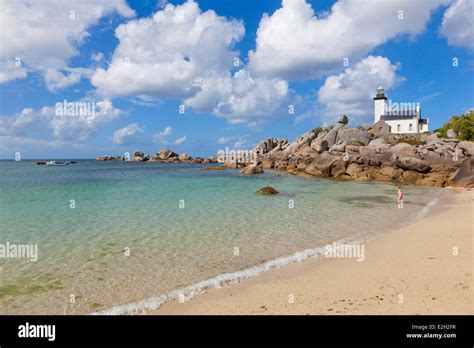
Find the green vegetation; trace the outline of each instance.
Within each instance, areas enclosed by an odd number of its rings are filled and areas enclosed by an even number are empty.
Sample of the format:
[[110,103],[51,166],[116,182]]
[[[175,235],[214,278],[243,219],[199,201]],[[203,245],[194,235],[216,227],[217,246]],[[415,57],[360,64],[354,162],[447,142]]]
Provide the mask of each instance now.
[[434,131],[434,133],[439,133],[442,138],[447,138],[447,131],[452,128],[456,133],[458,139],[463,140],[467,140],[474,141],[474,110],[470,110],[470,111],[464,114],[458,116],[454,116],[442,127]]

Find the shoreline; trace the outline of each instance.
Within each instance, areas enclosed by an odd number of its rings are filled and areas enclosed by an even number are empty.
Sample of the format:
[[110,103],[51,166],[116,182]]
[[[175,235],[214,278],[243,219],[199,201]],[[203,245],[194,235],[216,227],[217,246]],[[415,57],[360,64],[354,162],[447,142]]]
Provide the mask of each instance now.
[[[474,192],[470,190],[450,189],[454,194],[442,197],[432,209],[419,220],[402,227],[389,231],[366,243],[365,261],[359,262],[354,258],[340,258],[310,257],[301,262],[290,262],[281,267],[277,266],[244,280],[224,285],[220,288],[208,288],[187,301],[178,301],[177,297],[161,304],[159,308],[148,312],[153,315],[172,314],[439,314],[472,314],[473,283],[472,278],[473,243],[472,234],[472,216]],[[454,248],[458,248],[458,255],[454,256]]]
[[[211,278],[208,278],[186,286],[169,291],[171,292],[159,294],[136,301],[113,306],[90,314],[109,315],[132,314],[147,314],[160,309],[166,304],[172,302],[177,302],[182,303],[191,301],[207,292],[217,290],[245,282],[260,277],[268,272],[277,270],[295,263],[300,263],[312,259],[319,263],[324,256],[325,248],[327,245],[342,244],[365,244],[371,241],[376,240],[385,234],[410,225],[418,221],[437,208],[437,202],[441,199],[446,200],[453,196],[453,192],[447,192],[440,189],[440,193],[438,197],[429,202],[415,214],[411,216],[409,220],[401,222],[395,227],[390,228],[386,227],[379,233],[374,233],[360,232],[356,234],[333,240],[328,243],[296,251],[291,254],[286,254],[246,268],[228,273],[221,273]],[[290,172],[285,174],[291,176]],[[323,179],[335,180],[329,178]]]

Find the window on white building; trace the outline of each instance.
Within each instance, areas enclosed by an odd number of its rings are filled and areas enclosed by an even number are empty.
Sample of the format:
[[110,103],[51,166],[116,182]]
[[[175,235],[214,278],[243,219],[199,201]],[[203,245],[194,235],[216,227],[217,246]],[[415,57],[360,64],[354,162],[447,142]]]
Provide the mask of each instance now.
[[399,124],[397,124],[397,131],[400,131],[401,129],[401,125]]
[[421,124],[419,124],[419,130],[421,131],[423,127],[423,125]]
[[409,124],[409,131],[412,131],[413,129],[413,124]]

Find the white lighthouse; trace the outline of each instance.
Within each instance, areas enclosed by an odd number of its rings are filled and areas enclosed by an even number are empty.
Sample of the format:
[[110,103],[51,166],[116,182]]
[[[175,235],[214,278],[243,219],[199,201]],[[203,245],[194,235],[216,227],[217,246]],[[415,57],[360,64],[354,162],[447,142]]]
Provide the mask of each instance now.
[[402,134],[410,134],[428,132],[429,130],[429,118],[421,118],[421,109],[418,103],[393,103],[390,99],[387,105],[387,98],[382,87],[379,87],[374,98],[374,132],[377,136],[385,133]]
[[386,106],[386,102],[387,98],[384,93],[384,88],[380,86],[377,90],[377,94],[376,95],[373,99],[374,99],[374,123],[376,123],[380,120],[381,116],[385,114]]

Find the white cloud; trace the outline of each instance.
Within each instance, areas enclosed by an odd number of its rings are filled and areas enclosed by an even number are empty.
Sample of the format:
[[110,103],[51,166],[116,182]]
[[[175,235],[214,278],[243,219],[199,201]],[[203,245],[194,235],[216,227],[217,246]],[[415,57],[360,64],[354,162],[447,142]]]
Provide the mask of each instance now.
[[403,0],[380,1],[340,0],[333,5],[330,12],[316,15],[311,6],[304,0],[282,0],[282,7],[270,15],[265,14],[261,19],[257,32],[256,49],[249,52],[249,69],[256,76],[279,77],[289,80],[319,77],[331,70],[341,67],[346,57],[353,61],[357,61],[368,54],[372,49],[397,36],[407,34],[412,37],[423,32],[432,11],[442,4],[447,4],[450,0],[425,0],[421,1]]
[[[110,100],[102,100],[96,103],[92,102],[86,111],[88,112],[70,114],[58,112],[58,106],[62,104],[61,102],[54,106],[45,106],[38,110],[27,108],[23,109],[21,113],[10,117],[0,117],[0,135],[5,136],[24,136],[35,137],[39,132],[44,133],[46,129],[50,129],[54,138],[60,140],[82,141],[86,139],[97,131],[99,126],[112,121],[124,114],[122,110],[115,108]],[[87,103],[87,101],[79,101],[74,104],[77,105]]]
[[187,139],[187,138],[188,137],[185,136],[181,137],[175,140],[173,143],[177,145],[178,144],[184,143]]
[[222,144],[223,145],[228,143],[231,139],[231,137],[220,137],[217,142],[218,144]]
[[273,116],[288,92],[288,85],[285,80],[253,78],[245,68],[231,75],[235,58],[238,57],[238,52],[233,51],[233,45],[243,37],[245,30],[241,21],[218,16],[213,10],[202,12],[196,2],[189,0],[182,5],[167,4],[163,10],[157,11],[152,17],[131,21],[119,26],[116,31],[116,35],[120,42],[114,53],[112,62],[107,69],[97,69],[91,80],[92,84],[97,87],[98,92],[107,97],[132,96],[150,96],[183,100],[185,105],[197,111],[210,112],[218,116],[225,117],[230,123],[252,123]]
[[324,106],[323,116],[329,120],[334,120],[340,115],[345,114],[351,119],[357,119],[361,121],[371,121],[373,117],[373,97],[378,87],[382,86],[387,90],[395,86],[404,79],[396,75],[397,66],[392,64],[387,58],[378,56],[369,56],[352,68],[348,68],[342,73],[328,77],[320,89],[317,94],[318,103]]
[[97,110],[95,112],[82,115],[66,116],[59,116],[54,113],[51,120],[51,124],[55,137],[59,139],[73,139],[84,140],[96,132],[101,125],[111,122],[125,113],[121,110],[115,108],[110,100],[102,100],[96,103]]
[[306,112],[304,113],[299,115],[295,117],[293,124],[296,125],[301,122],[312,117],[312,114],[308,112]]
[[466,47],[474,50],[474,1],[470,0],[457,0],[445,11],[440,31],[442,35],[446,37],[449,44],[453,46]]
[[129,140],[133,138],[133,136],[139,133],[143,133],[144,130],[142,126],[141,128],[137,123],[133,123],[128,125],[123,128],[116,130],[113,134],[113,142],[116,144],[122,144],[126,141],[124,140]]
[[198,80],[213,75],[220,75],[232,68],[233,60],[238,54],[232,50],[233,45],[243,37],[245,31],[242,22],[218,16],[212,9],[202,13],[196,2],[189,0],[183,4],[176,6],[168,3],[164,9],[156,12],[152,17],[133,20],[116,28],[116,36],[120,42],[114,53],[112,62],[107,69],[98,69],[93,76],[91,81],[104,96],[112,97],[144,94],[172,98],[184,98],[195,94],[198,88],[195,84]]
[[93,53],[91,56],[91,58],[93,61],[98,62],[102,61],[104,57],[104,54],[101,52],[96,52],[98,53]]
[[129,99],[131,103],[141,106],[150,107],[158,107],[163,104],[163,100],[159,98],[145,95],[139,95],[137,96]]
[[229,144],[233,149],[242,149],[245,144],[247,144],[247,136],[231,136],[229,137],[222,137],[217,140],[218,144],[225,145]]
[[189,106],[198,111],[211,111],[218,116],[224,117],[231,123],[242,123],[249,124],[266,120],[274,116],[281,107],[282,102],[288,97],[288,82],[278,79],[272,79],[252,78],[247,70],[243,68],[232,76],[228,75],[224,77],[210,78],[201,81],[200,90],[196,95],[185,100],[185,105]]
[[164,131],[163,131],[158,134],[162,137],[164,137],[172,134],[172,128],[171,126],[167,126]]
[[[2,41],[0,47],[0,84],[18,78],[25,77],[29,71],[38,71],[45,75],[47,87],[52,89],[65,87],[78,82],[81,71],[71,72],[67,71],[69,59],[75,56],[79,53],[77,48],[89,34],[87,30],[102,17],[115,12],[124,17],[130,17],[134,15],[134,11],[129,8],[124,0],[46,0],[40,1],[18,0],[3,0],[0,7],[0,21],[2,25]],[[18,67],[15,62],[21,62]]]
[[[19,78],[23,78],[27,76],[28,70],[23,66],[17,65],[15,60],[11,59],[7,60],[0,56],[0,66],[2,67],[0,70],[0,84]],[[20,61],[17,62],[20,64]]]
[[79,82],[82,76],[80,72],[72,72],[67,75],[59,70],[50,68],[49,68],[44,71],[44,80],[47,86],[50,91],[56,91],[63,88],[68,87]]
[[186,141],[188,137],[184,136],[183,136],[174,140],[168,140],[169,136],[173,134],[173,131],[171,126],[167,126],[164,130],[160,132],[153,135],[153,141],[155,144],[162,143],[160,144],[173,145],[177,145],[182,143]]

